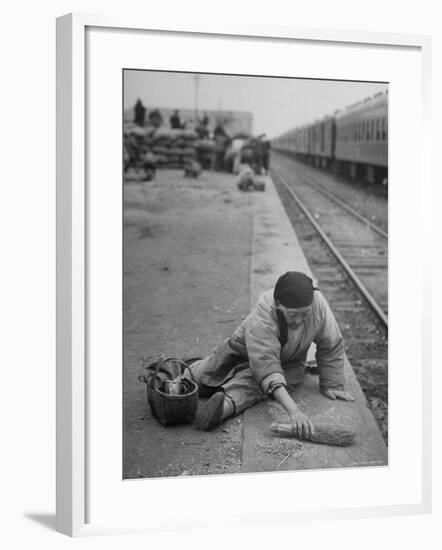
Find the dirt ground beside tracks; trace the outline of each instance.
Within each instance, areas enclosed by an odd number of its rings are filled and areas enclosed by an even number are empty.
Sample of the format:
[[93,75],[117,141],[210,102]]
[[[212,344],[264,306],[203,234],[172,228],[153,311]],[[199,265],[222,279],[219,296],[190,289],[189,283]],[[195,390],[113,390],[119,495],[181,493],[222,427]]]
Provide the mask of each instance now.
[[146,396],[146,386],[137,380],[142,368],[140,362],[141,357],[163,353],[171,357],[193,357],[207,354],[223,339],[229,335],[250,309],[250,271],[252,228],[252,213],[250,195],[237,191],[234,177],[224,174],[202,174],[197,180],[184,178],[180,170],[161,170],[154,182],[140,182],[135,173],[129,174],[124,186],[124,460],[123,478],[167,476],[239,472],[241,463],[241,418],[232,419],[214,433],[198,433],[192,426],[164,427],[152,419]]

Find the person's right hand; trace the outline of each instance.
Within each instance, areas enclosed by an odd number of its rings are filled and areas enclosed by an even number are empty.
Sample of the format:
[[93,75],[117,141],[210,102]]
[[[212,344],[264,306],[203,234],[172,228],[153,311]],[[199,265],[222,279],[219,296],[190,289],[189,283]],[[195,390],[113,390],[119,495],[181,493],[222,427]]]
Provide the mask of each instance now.
[[314,433],[314,427],[310,419],[300,411],[290,412],[289,417],[292,427],[294,436],[299,439],[309,439]]

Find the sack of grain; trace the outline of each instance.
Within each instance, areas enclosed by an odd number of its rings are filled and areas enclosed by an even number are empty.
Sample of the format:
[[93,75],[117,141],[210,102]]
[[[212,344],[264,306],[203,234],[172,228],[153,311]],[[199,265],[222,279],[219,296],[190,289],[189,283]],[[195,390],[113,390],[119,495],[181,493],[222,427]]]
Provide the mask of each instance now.
[[155,154],[156,158],[157,166],[162,167],[164,167],[168,162],[168,158],[166,155],[158,154],[159,155]]
[[196,154],[196,148],[194,147],[186,147],[181,150],[181,155],[189,157],[194,157]]
[[167,140],[170,141],[174,138],[173,131],[172,129],[161,127],[157,129],[153,135],[155,142]]
[[169,151],[169,148],[164,146],[165,145],[155,145],[152,150],[153,150],[154,153],[158,155],[168,155]]
[[189,130],[183,130],[182,133],[182,138],[183,136],[186,141],[192,140],[196,140],[198,139],[198,135],[195,130],[191,129],[187,129]]
[[179,164],[181,163],[181,159],[180,156],[176,155],[170,155],[167,157],[167,161],[169,165],[174,164]]

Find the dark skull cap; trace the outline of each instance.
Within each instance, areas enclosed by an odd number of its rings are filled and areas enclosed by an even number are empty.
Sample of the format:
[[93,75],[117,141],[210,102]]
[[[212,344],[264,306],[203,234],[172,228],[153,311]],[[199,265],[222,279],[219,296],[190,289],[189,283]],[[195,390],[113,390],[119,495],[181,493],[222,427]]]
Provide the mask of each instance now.
[[313,300],[313,292],[315,289],[312,279],[303,273],[296,271],[289,271],[279,277],[274,289],[274,299],[279,301],[284,306],[288,308],[300,308],[310,306]]

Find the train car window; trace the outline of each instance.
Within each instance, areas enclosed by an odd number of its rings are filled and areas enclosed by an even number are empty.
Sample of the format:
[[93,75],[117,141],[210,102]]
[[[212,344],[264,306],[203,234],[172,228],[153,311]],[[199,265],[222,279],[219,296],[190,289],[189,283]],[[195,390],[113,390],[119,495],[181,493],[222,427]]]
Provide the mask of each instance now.
[[382,120],[382,140],[385,141],[386,139],[386,120],[384,117]]

